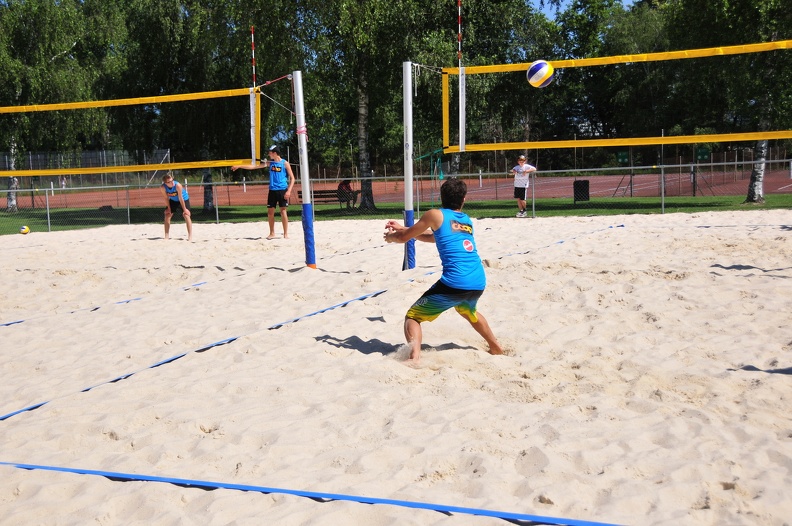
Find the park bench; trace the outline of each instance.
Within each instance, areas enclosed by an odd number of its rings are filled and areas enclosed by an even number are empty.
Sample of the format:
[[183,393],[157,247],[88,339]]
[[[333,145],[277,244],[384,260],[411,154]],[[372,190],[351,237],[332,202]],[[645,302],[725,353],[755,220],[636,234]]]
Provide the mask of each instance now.
[[[312,203],[329,203],[338,202],[341,207],[343,203],[339,199],[337,190],[331,189],[319,189],[311,191],[311,198]],[[298,197],[302,202],[302,191],[298,189]]]

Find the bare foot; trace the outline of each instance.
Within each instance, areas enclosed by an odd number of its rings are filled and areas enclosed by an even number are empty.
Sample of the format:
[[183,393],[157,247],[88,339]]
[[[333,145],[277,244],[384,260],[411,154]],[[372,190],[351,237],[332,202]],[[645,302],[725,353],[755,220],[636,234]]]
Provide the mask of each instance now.
[[492,355],[504,355],[504,353],[502,349],[498,348],[491,348],[487,351]]
[[267,240],[271,240],[275,239],[275,235],[273,234],[271,234],[266,237]]
[[418,359],[412,359],[412,358],[402,362],[407,366],[416,369],[420,368],[420,364]]

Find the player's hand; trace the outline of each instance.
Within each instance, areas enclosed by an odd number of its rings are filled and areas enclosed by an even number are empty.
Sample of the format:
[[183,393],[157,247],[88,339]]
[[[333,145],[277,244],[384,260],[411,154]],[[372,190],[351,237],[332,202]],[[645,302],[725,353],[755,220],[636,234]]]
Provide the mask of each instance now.
[[186,217],[191,217],[191,211],[187,209],[184,209],[183,212],[183,216]]
[[386,223],[385,230],[383,238],[387,243],[395,242],[391,236],[395,233],[406,228],[402,225],[395,221],[391,220]]

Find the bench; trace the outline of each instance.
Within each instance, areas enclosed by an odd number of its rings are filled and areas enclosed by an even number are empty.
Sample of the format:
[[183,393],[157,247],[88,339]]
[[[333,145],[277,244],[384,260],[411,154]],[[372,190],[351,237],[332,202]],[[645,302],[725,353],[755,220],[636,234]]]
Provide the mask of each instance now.
[[[340,207],[344,204],[339,200],[337,190],[332,189],[328,189],[324,190],[320,189],[318,190],[313,190],[311,193],[312,200],[311,198],[312,203],[331,203],[338,202]],[[302,202],[302,191],[298,189],[298,197]]]

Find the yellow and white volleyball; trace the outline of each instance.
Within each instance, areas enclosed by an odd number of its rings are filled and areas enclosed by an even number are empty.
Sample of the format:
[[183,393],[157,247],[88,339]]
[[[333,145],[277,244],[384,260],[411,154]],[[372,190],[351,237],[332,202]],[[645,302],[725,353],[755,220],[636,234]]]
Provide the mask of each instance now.
[[27,226],[22,226],[21,228],[20,226],[19,233],[22,234],[27,234],[30,232],[30,228]]
[[539,88],[543,88],[549,85],[554,79],[554,69],[551,64],[544,60],[537,60],[530,64],[527,71],[527,81],[534,87]]

